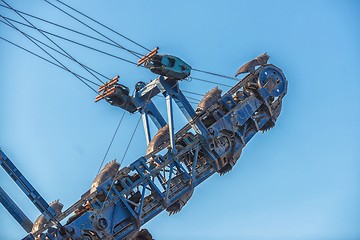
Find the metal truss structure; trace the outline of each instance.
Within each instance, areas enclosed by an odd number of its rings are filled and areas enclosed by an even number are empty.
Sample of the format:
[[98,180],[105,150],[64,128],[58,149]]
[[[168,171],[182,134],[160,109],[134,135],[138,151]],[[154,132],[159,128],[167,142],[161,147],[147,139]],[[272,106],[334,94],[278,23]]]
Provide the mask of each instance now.
[[[127,87],[117,83],[118,77],[100,87],[96,101],[104,99],[113,105],[130,112],[139,112],[142,117],[148,149],[145,156],[140,157],[131,164],[120,169],[120,164],[115,161],[108,163],[95,179],[90,190],[83,195],[80,200],[65,211],[61,211],[62,206],[58,201],[48,205],[4,153],[0,152],[1,164],[4,168],[41,212],[41,216],[33,225],[1,189],[1,201],[29,234],[23,239],[82,239],[86,240],[105,239],[151,239],[151,234],[139,230],[143,225],[164,210],[172,214],[179,212],[193,194],[193,189],[215,173],[224,174],[232,169],[239,158],[244,147],[257,132],[267,130],[273,127],[281,111],[282,100],[287,91],[287,80],[279,68],[266,62],[269,57],[264,54],[244,65],[237,74],[248,73],[244,78],[224,94],[217,87],[206,94],[196,109],[193,109],[179,87],[180,81],[189,76],[191,68],[180,59],[169,55],[158,55],[156,48],[138,62],[160,76],[148,84],[141,82],[137,83],[135,92],[131,97]],[[173,101],[178,106],[188,122],[180,131],[174,133]],[[151,99],[160,93],[166,98],[167,114],[167,122]],[[149,119],[151,119],[159,131],[151,138]],[[67,217],[66,223],[60,223]]]

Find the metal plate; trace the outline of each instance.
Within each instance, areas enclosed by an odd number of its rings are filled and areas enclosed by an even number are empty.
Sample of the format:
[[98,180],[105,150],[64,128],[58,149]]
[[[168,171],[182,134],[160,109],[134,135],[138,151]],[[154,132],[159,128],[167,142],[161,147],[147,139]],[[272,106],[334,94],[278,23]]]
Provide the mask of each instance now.
[[269,91],[270,95],[274,97],[277,97],[284,93],[284,92],[286,88],[286,79],[284,75],[281,70],[274,66],[270,65],[264,67],[259,74],[258,82],[259,86],[260,87],[264,87],[266,84],[266,87]]

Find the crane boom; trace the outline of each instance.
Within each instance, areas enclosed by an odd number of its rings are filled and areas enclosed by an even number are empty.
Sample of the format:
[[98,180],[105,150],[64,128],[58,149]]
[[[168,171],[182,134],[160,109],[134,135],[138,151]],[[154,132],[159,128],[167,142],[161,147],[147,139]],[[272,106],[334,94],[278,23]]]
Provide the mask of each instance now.
[[[136,93],[129,97],[129,90],[117,82],[118,77],[100,87],[96,102],[104,99],[112,105],[122,108],[130,112],[139,112],[142,116],[148,147],[145,155],[137,159],[128,166],[120,168],[120,164],[115,161],[108,163],[101,171],[94,181],[89,191],[84,194],[79,201],[65,211],[55,216],[58,221],[69,217],[62,227],[53,227],[53,222],[48,220],[23,239],[140,239],[141,227],[165,209],[170,215],[180,211],[191,197],[196,187],[215,173],[224,174],[230,171],[240,156],[243,148],[258,131],[266,131],[274,126],[281,110],[282,100],[287,91],[287,80],[279,68],[264,61],[257,61],[258,65],[252,63],[250,73],[223,95],[217,87],[206,94],[196,109],[192,107],[180,89],[179,82],[190,74],[191,67],[171,55],[157,55],[157,48],[141,59],[154,72],[161,75],[147,84],[140,82],[136,85]],[[188,122],[180,131],[174,134],[173,121],[173,101],[177,104]],[[166,98],[167,108],[167,123],[150,99],[160,93]],[[148,115],[159,130],[152,139],[148,125]],[[246,72],[247,64],[241,68],[241,73]]]

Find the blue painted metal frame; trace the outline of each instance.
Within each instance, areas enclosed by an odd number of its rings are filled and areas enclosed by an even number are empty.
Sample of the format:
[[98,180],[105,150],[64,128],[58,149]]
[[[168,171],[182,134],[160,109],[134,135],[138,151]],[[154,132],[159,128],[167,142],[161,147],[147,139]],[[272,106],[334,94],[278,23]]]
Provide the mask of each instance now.
[[141,89],[135,93],[132,99],[133,104],[139,109],[139,111],[143,116],[143,123],[147,144],[151,140],[147,116],[149,115],[155,126],[159,129],[165,126],[166,122],[160,113],[151,100],[155,96],[161,92],[166,99],[167,113],[169,127],[171,147],[175,153],[174,142],[173,115],[172,99],[174,99],[179,108],[196,132],[200,134],[206,139],[207,133],[205,126],[202,123],[202,122],[196,119],[196,114],[194,110],[191,105],[181,91],[178,86],[179,80],[169,78],[163,76],[159,76],[158,78],[151,82]]
[[[135,161],[128,167],[122,168],[115,178],[110,178],[97,188],[97,194],[109,196],[107,201],[103,202],[95,198],[89,199],[93,210],[86,212],[64,227],[76,229],[73,236],[81,236],[87,231],[94,233],[101,238],[112,236],[116,239],[128,238],[134,235],[140,227],[162,211],[168,208],[181,199],[185,202],[184,196],[209,177],[220,170],[227,163],[226,157],[230,151],[237,152],[241,150],[259,130],[263,129],[269,121],[276,121],[277,117],[275,113],[280,111],[282,97],[287,91],[283,91],[282,96],[269,102],[270,96],[270,90],[265,86],[248,95],[243,101],[237,102],[232,95],[237,91],[245,91],[244,84],[238,84],[231,89],[218,100],[218,107],[207,113],[218,117],[214,123],[206,127],[199,116],[197,116],[191,106],[178,88],[178,82],[170,80],[161,76],[138,93],[139,98],[133,102],[146,102],[158,92],[162,92],[167,99],[168,107],[168,121],[172,121],[172,107],[169,103],[174,99],[197,134],[193,136],[186,127],[181,133],[172,134],[172,140],[168,143],[172,148],[164,155],[153,153],[145,157],[141,157]],[[94,224],[85,224],[94,216],[101,216],[107,219],[111,219],[110,227],[101,230]],[[230,132],[233,144],[230,150],[225,150],[221,148],[212,147],[220,137],[228,136]],[[242,81],[249,81],[255,78],[263,68],[259,68],[254,75],[249,75]],[[138,201],[130,200],[137,192],[142,196]],[[181,142],[182,148],[172,151]],[[161,119],[160,115],[154,114],[155,119]],[[130,180],[135,176],[139,176],[134,181]],[[183,137],[188,133],[190,137]],[[279,71],[276,67],[272,68]]]
[[32,229],[33,224],[31,221],[22,211],[11,198],[7,195],[5,191],[0,187],[0,201],[2,204],[14,218],[23,228],[27,233],[30,233]]
[[5,154],[0,148],[0,164],[9,175],[25,194],[30,200],[37,208],[40,212],[48,221],[52,221],[59,226],[61,225],[56,218],[56,213],[43,198],[28,181],[25,177],[19,170]]
[[[135,237],[140,227],[165,209],[171,214],[179,210],[188,201],[195,187],[217,172],[222,174],[230,169],[235,164],[241,153],[242,149],[258,131],[265,131],[274,124],[280,112],[282,99],[286,93],[287,82],[280,69],[272,65],[261,66],[253,73],[248,75],[220,98],[214,105],[199,114],[195,112],[179,88],[178,80],[168,78],[160,76],[140,90],[132,97],[132,101],[139,111],[143,115],[144,125],[148,140],[150,142],[150,132],[148,128],[148,114],[159,129],[165,126],[166,122],[150,99],[161,92],[165,96],[167,104],[168,123],[170,127],[170,141],[163,144],[160,148],[145,156],[139,158],[130,165],[119,170],[116,175],[101,183],[92,194],[84,194],[82,198],[76,205],[77,211],[73,211],[74,205],[61,216],[60,221],[73,212],[60,233],[60,228],[52,228],[50,224],[33,234],[41,239],[63,239],[85,237],[89,239],[131,239]],[[172,98],[190,123],[175,134],[172,126],[173,122]],[[16,167],[7,163],[7,172],[21,179],[22,175],[13,171]],[[272,70],[274,77],[266,77],[258,80],[259,76],[268,76],[263,72]],[[24,192],[40,196],[32,187]],[[19,186],[31,186],[27,181],[23,181]],[[52,219],[45,210],[53,211],[45,207],[42,212]],[[242,98],[237,100],[234,96],[239,93]],[[29,234],[25,239],[33,239],[33,235]],[[168,151],[163,154],[158,153],[164,151],[169,146]],[[6,162],[7,157],[2,157],[2,162]],[[190,126],[194,129],[195,135],[190,130]]]

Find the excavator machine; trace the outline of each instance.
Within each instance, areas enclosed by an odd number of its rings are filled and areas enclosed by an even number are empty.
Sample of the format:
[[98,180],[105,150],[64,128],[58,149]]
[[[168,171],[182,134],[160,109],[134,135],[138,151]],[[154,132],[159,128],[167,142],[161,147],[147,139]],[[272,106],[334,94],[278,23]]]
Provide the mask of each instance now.
[[[223,92],[217,87],[207,92],[195,110],[181,91],[180,85],[182,81],[190,76],[192,68],[180,58],[166,54],[160,55],[157,47],[139,60],[138,64],[158,75],[155,79],[147,83],[139,81],[135,86],[134,94],[130,95],[129,88],[119,83],[119,77],[117,76],[100,87],[95,102],[103,100],[128,112],[141,114],[147,145],[146,153],[127,166],[122,166],[115,160],[107,164],[96,177],[88,191],[81,195],[80,199],[65,210],[58,200],[49,205],[27,180],[9,158],[0,150],[0,164],[42,214],[33,224],[4,191],[0,189],[1,202],[28,234],[23,240],[81,239],[86,240],[111,239],[136,239],[149,240],[153,238],[147,229],[141,227],[164,210],[171,215],[179,212],[195,193],[195,188],[214,174],[222,175],[230,172],[240,157],[242,150],[258,132],[264,132],[274,127],[282,109],[282,101],[287,92],[288,83],[281,69],[268,63],[269,56],[264,54],[242,66],[235,75],[246,74],[230,90]],[[174,132],[173,102],[178,106],[188,123],[178,131]],[[163,117],[151,98],[159,95],[165,97],[167,116]],[[152,135],[149,126],[149,116],[158,131]]]

